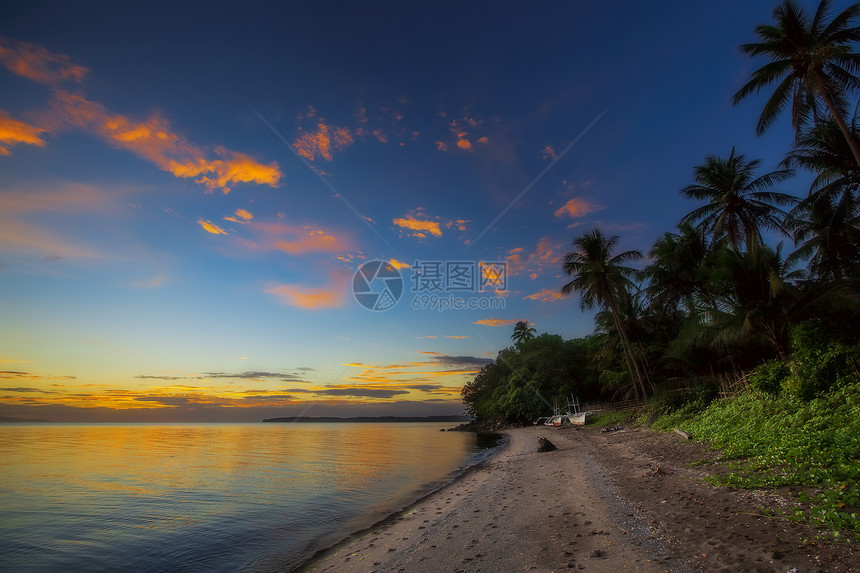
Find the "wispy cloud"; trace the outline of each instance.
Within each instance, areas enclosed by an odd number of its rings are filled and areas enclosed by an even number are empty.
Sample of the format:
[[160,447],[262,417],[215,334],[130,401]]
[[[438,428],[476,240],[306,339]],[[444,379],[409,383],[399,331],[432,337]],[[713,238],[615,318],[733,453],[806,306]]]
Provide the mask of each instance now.
[[39,136],[47,130],[30,125],[22,121],[12,119],[7,112],[0,110],[0,155],[11,155],[10,147],[19,144],[24,144],[35,145],[41,147],[45,146],[45,141]]
[[604,206],[592,203],[582,198],[573,197],[554,212],[554,217],[559,217],[568,216],[574,218],[578,218],[599,210],[604,209]]
[[563,296],[560,292],[545,288],[540,291],[527,296],[523,297],[524,299],[535,300],[543,302],[552,302],[563,298]]
[[236,183],[252,183],[276,186],[281,176],[277,163],[263,164],[243,153],[230,150],[222,146],[199,147],[174,131],[167,120],[155,114],[144,122],[134,121],[120,114],[111,112],[101,104],[87,99],[82,96],[58,90],[52,103],[61,121],[60,128],[64,125],[84,130],[99,136],[115,147],[126,149],[153,163],[160,169],[168,172],[179,178],[194,178],[195,182],[203,185],[210,191],[221,189],[226,193]]
[[258,235],[259,243],[245,242],[246,246],[259,248],[261,243],[263,248],[280,250],[292,255],[300,255],[315,252],[342,253],[351,249],[351,242],[346,236],[318,226],[309,225],[297,226],[286,223],[250,223],[252,231]]
[[52,394],[57,392],[49,391],[37,388],[23,387],[7,387],[5,388],[0,388],[0,391],[22,393],[37,393]]
[[300,126],[300,134],[293,143],[296,152],[309,161],[314,161],[319,158],[329,161],[333,160],[333,152],[341,150],[352,144],[354,139],[349,129],[345,127],[329,127],[321,118],[313,131],[303,131]]
[[212,234],[219,235],[226,235],[228,234],[224,229],[210,221],[199,219],[198,218],[197,222],[203,229]]
[[489,319],[481,319],[474,322],[474,324],[496,327],[504,326],[508,325],[515,324],[522,319],[505,319],[491,318]]
[[509,251],[506,256],[507,270],[509,276],[520,274],[539,274],[550,269],[559,271],[562,258],[561,245],[557,243],[548,237],[543,237],[533,249],[529,251],[522,247],[517,247]]
[[52,84],[68,80],[79,83],[83,81],[89,71],[86,67],[72,63],[69,57],[64,54],[53,53],[41,46],[25,42],[0,39],[0,63],[19,76],[41,83]]
[[[451,135],[448,137],[448,141],[440,140],[435,142],[438,151],[446,151],[450,148],[455,148],[464,151],[474,151],[477,145],[488,143],[488,136],[478,134],[483,131],[483,121],[468,115],[464,115],[456,119],[448,120],[447,127]],[[447,114],[442,113],[442,116],[447,119]]]
[[397,259],[391,259],[388,261],[394,268],[399,269],[406,269],[411,268],[410,264],[398,261]]
[[329,284],[319,287],[313,287],[296,284],[275,284],[264,288],[265,292],[274,296],[283,304],[295,307],[314,310],[339,307],[344,305],[346,299],[349,277],[346,272],[338,270],[331,273]]
[[32,223],[25,221],[28,216],[46,213],[90,213],[102,211],[110,201],[110,197],[105,193],[88,186],[64,184],[50,191],[31,189],[24,191],[7,191],[0,195],[0,251],[37,253],[53,257],[92,258],[100,258],[106,256],[101,252],[88,246],[79,244],[67,236],[57,234],[50,223]]
[[431,355],[434,361],[442,364],[460,366],[485,366],[493,361],[489,359],[464,355],[456,356],[448,355],[436,352],[422,351],[419,353]]
[[441,237],[442,233],[439,222],[434,221],[417,219],[410,214],[405,217],[392,219],[393,224],[404,230],[406,235],[421,238],[425,238],[429,234],[436,237]]
[[160,375],[139,375],[134,377],[138,379],[174,381],[181,380],[233,379],[236,380],[262,380],[271,379],[283,381],[293,381],[291,382],[303,381],[302,377],[292,373],[286,372],[256,371],[246,371],[242,372],[204,372],[199,374],[187,375],[174,375],[170,374]]

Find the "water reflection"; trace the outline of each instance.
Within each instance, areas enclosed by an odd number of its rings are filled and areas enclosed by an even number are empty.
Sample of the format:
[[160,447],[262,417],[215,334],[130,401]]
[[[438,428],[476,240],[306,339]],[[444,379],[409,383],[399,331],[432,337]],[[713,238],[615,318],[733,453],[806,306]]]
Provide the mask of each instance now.
[[84,568],[88,570],[131,568],[170,571],[180,565],[225,570],[248,569],[267,554],[307,551],[322,539],[342,534],[337,527],[354,527],[359,520],[375,518],[374,512],[395,510],[429,482],[438,481],[463,464],[475,447],[475,435],[461,432],[440,432],[441,424],[364,424],[30,425],[0,425],[0,456],[5,466],[0,478],[0,553],[9,569]]

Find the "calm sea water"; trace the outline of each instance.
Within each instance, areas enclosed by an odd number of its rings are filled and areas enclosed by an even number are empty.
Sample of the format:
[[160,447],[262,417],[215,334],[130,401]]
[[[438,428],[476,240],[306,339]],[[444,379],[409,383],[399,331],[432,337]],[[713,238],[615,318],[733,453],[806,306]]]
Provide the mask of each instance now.
[[438,431],[451,424],[419,423],[364,423],[303,424],[77,425],[0,424],[0,571],[253,571],[290,570],[317,551],[397,510],[471,462],[484,448],[472,433]]

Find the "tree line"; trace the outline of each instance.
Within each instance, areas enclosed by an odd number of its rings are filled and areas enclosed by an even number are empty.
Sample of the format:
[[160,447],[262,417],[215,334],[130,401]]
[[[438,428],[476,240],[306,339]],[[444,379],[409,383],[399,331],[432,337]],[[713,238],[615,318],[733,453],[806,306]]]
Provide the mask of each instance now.
[[[727,156],[709,155],[693,171],[692,182],[680,190],[680,195],[697,203],[675,228],[656,240],[642,269],[631,266],[645,257],[639,250],[619,251],[619,237],[606,235],[598,228],[575,238],[561,268],[570,278],[560,292],[579,295],[581,310],[597,309],[595,332],[584,338],[566,341],[556,335],[537,335],[525,320],[515,325],[512,344],[463,388],[462,397],[469,413],[479,418],[526,422],[549,413],[556,402],[574,394],[583,399],[650,398],[693,382],[714,396],[721,379],[743,376],[759,389],[809,398],[847,380],[859,379],[860,312],[860,140],[857,127],[860,56],[854,50],[860,38],[860,3],[833,15],[830,0],[823,0],[812,15],[790,0],[785,0],[774,9],[774,22],[755,28],[759,41],[740,46],[742,51],[764,62],[733,97],[733,104],[763,90],[772,90],[756,126],[760,135],[787,111],[796,134],[790,151],[776,169],[764,171],[760,162],[731,149]],[[814,175],[808,194],[800,198],[774,189],[802,170]]]

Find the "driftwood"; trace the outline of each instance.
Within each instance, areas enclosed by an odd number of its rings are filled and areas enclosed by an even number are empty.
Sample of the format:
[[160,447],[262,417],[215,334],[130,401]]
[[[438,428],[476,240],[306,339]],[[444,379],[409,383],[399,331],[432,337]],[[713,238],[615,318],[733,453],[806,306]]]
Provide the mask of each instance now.
[[547,452],[557,450],[557,448],[554,444],[544,437],[540,437],[538,441],[538,447],[537,452]]
[[685,431],[675,428],[674,431],[677,434],[688,440],[692,438],[691,434]]

